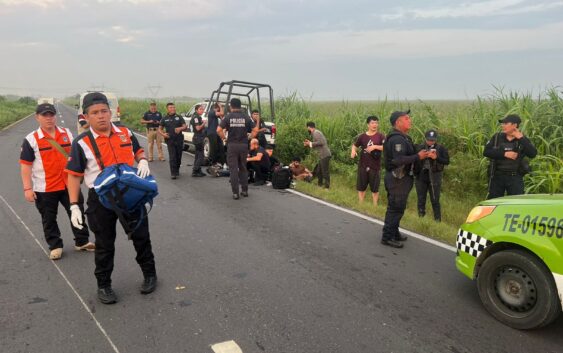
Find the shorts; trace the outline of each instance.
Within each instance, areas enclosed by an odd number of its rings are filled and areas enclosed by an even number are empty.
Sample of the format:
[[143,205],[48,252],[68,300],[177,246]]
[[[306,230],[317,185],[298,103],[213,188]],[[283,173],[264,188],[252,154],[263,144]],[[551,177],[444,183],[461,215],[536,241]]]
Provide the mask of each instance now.
[[378,170],[366,168],[360,168],[359,166],[357,176],[357,190],[362,192],[367,190],[368,184],[372,193],[376,193],[379,191],[380,179],[380,171]]

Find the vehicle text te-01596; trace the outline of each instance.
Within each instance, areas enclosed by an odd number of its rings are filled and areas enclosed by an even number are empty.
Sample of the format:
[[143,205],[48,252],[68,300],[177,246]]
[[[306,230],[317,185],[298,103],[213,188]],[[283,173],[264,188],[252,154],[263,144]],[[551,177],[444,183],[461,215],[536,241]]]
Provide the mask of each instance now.
[[541,216],[537,215],[505,214],[505,220],[503,228],[503,231],[516,232],[520,232],[525,235],[529,234],[532,235],[545,236],[550,237],[555,236],[558,238],[563,238],[563,219],[558,219],[554,217]]

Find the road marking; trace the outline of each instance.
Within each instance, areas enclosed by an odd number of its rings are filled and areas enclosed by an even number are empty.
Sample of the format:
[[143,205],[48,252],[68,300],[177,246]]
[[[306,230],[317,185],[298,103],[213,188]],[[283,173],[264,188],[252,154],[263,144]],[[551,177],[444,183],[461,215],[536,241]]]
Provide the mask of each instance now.
[[235,342],[231,340],[232,341],[228,341],[220,343],[215,344],[211,346],[212,350],[216,353],[244,353],[241,349]]
[[[294,194],[308,199],[321,204],[338,210],[360,218],[373,223],[383,226],[384,222],[378,219],[374,218],[368,216],[352,210],[347,209],[343,207],[330,203],[291,189],[285,189]],[[439,247],[455,252],[458,250],[455,247],[445,244],[433,239],[427,237],[421,234],[417,233],[401,228],[400,229],[401,232],[408,235],[426,242]]]
[[[55,261],[50,261],[57,270],[61,276],[79,300],[96,325],[108,342],[112,348],[115,353],[120,353],[118,349],[113,342],[101,324],[96,318],[86,303],[69,280]],[[42,245],[34,234],[21,218],[15,211],[2,195],[0,195],[0,198],[6,205],[23,226],[31,236],[37,244],[45,254],[47,257],[48,253],[47,251]]]
[[[342,207],[314,197],[308,195],[292,189],[285,189],[294,194],[340,211],[344,212],[349,214],[363,219],[376,224],[383,226],[384,222],[378,219],[370,217],[361,213]],[[436,246],[453,252],[457,252],[457,248],[443,243],[418,233],[402,228],[399,229],[403,233],[423,241]],[[146,136],[136,133],[135,134],[146,139]],[[183,151],[187,154],[191,156],[195,156],[193,154]],[[166,146],[163,142],[162,144]]]

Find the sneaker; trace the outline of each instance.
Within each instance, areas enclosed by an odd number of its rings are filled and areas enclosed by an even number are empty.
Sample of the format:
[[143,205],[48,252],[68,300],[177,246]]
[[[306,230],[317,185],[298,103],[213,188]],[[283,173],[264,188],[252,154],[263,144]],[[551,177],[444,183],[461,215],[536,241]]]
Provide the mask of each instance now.
[[204,173],[200,171],[201,172],[196,172],[192,173],[192,177],[204,177],[207,175],[205,174]]
[[381,240],[381,244],[395,248],[403,248],[404,245],[401,243],[395,240]]
[[105,288],[99,288],[97,291],[97,295],[100,302],[104,304],[113,304],[117,302],[117,297],[115,293],[111,287],[107,287]]
[[239,194],[235,193],[234,195],[233,193],[233,198],[234,200],[238,200],[240,198]]
[[151,293],[156,289],[157,285],[157,279],[156,275],[152,276],[149,276],[145,277],[144,281],[140,288],[140,293],[143,294],[147,294]]
[[87,251],[92,252],[90,251],[95,251],[95,243],[89,242],[81,246],[75,245],[75,247],[74,247],[76,251]]
[[396,237],[395,240],[398,241],[405,241],[409,238],[407,236],[399,233]]
[[172,174],[171,179],[173,179],[173,180],[178,178],[178,176],[177,175],[173,175]]
[[61,258],[62,256],[63,249],[61,248],[56,248],[50,251],[49,259],[53,260],[57,260]]
[[241,194],[243,197],[248,197],[249,195],[247,191],[242,191]]

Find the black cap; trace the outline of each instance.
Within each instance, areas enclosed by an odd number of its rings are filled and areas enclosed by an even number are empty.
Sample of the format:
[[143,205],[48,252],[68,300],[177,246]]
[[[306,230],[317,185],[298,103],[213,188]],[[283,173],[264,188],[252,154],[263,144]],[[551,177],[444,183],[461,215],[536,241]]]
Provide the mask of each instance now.
[[85,111],[91,106],[95,104],[105,104],[109,106],[109,103],[107,97],[103,94],[99,92],[93,92],[85,95],[83,99],[83,111]]
[[508,115],[504,118],[499,120],[499,123],[510,123],[519,124],[521,123],[521,119],[518,115],[512,114],[513,115]]
[[438,135],[436,131],[431,129],[432,130],[428,130],[425,134],[425,139],[429,141],[436,141],[438,137]]
[[396,111],[391,114],[390,118],[390,122],[392,126],[394,126],[397,120],[401,117],[409,114],[410,112],[410,108],[408,111],[404,112],[400,111]]
[[44,104],[39,104],[36,109],[36,113],[41,115],[45,113],[49,112],[53,114],[56,114],[56,111],[55,106],[49,103],[42,103]]

